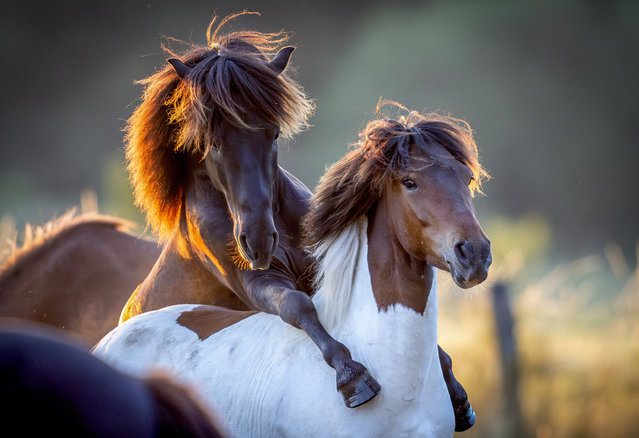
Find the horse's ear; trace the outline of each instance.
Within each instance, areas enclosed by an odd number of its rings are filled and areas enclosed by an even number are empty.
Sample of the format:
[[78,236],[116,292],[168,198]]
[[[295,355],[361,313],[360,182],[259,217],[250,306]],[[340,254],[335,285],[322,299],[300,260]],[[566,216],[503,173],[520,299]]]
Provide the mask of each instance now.
[[296,47],[288,46],[281,49],[276,56],[268,65],[278,74],[282,73],[286,67],[289,61],[291,55],[295,48]]
[[176,58],[170,58],[172,59],[167,59],[167,62],[171,64],[175,71],[181,79],[184,79],[186,76],[191,70],[192,69],[178,59]]

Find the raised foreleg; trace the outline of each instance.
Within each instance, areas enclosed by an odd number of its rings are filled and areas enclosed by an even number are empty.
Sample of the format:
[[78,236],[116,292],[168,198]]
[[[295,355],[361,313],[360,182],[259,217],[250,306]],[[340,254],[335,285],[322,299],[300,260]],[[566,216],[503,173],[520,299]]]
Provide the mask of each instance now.
[[352,359],[350,352],[344,345],[336,340],[327,332],[319,321],[315,307],[310,297],[302,292],[275,282],[262,282],[252,282],[253,287],[249,289],[254,305],[259,309],[266,312],[279,315],[282,320],[295,327],[304,330],[319,348],[327,364],[335,370],[336,376],[337,390],[342,394],[346,406],[353,408],[361,405],[369,401],[379,393],[380,386],[363,365]]

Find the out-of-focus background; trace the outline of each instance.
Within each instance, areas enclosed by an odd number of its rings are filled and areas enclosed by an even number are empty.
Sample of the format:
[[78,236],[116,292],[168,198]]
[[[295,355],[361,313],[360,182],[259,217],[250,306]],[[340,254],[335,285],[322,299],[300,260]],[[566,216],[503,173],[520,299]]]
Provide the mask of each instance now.
[[[468,121],[475,131],[483,163],[492,176],[475,202],[479,218],[493,242],[494,263],[487,283],[470,291],[459,291],[441,275],[440,344],[452,355],[456,374],[467,390],[479,418],[475,427],[461,436],[630,437],[639,429],[639,290],[637,264],[639,232],[639,149],[635,133],[639,111],[639,3],[632,1],[399,1],[395,2],[257,1],[149,1],[77,2],[9,1],[0,15],[0,53],[4,62],[0,74],[0,213],[3,230],[44,223],[79,203],[82,191],[95,190],[101,212],[135,220],[143,231],[143,219],[135,209],[124,168],[122,129],[142,90],[134,81],[150,74],[168,57],[160,49],[167,36],[203,44],[212,13],[223,16],[246,8],[263,13],[261,17],[245,16],[231,23],[228,29],[289,30],[298,49],[292,57],[293,75],[317,102],[311,130],[280,146],[280,163],[313,189],[326,166],[344,154],[366,121],[374,117],[374,107],[381,96],[421,111],[444,111]],[[504,286],[513,321],[510,354],[501,354],[497,325],[492,286]]]

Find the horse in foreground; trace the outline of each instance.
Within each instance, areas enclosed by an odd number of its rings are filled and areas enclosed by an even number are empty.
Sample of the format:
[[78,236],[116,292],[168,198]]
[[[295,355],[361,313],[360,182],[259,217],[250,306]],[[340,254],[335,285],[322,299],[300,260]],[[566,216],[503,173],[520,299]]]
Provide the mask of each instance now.
[[317,292],[312,299],[322,323],[332,336],[348,344],[352,352],[378,379],[384,389],[378,396],[356,410],[342,408],[337,394],[329,389],[333,374],[309,338],[273,315],[198,305],[177,305],[140,315],[119,326],[98,343],[93,353],[120,369],[137,374],[158,367],[195,386],[212,409],[225,414],[224,425],[233,436],[452,436],[455,426],[455,415],[442,370],[437,343],[437,299],[434,268],[446,270],[460,287],[470,287],[484,280],[491,262],[490,245],[474,214],[471,197],[483,174],[469,128],[459,120],[433,115],[423,116],[413,112],[399,121],[383,119],[371,122],[361,134],[360,146],[330,168],[323,177],[304,222],[305,234],[316,261]]
[[197,438],[216,438],[224,435],[215,420],[190,390],[164,375],[149,375],[142,378],[136,378],[120,372],[91,355],[85,345],[62,331],[30,321],[0,318],[0,393],[3,397],[2,420],[4,430],[15,436],[54,436],[120,438],[186,437]]

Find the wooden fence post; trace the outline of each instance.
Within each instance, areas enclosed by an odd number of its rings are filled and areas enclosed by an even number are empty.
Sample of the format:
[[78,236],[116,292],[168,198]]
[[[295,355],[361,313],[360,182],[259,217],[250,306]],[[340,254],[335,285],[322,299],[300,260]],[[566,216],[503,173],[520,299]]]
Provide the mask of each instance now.
[[493,306],[499,349],[503,391],[504,415],[505,437],[524,437],[528,434],[522,418],[518,387],[518,367],[516,337],[513,331],[514,321],[507,285],[498,281],[492,288]]

